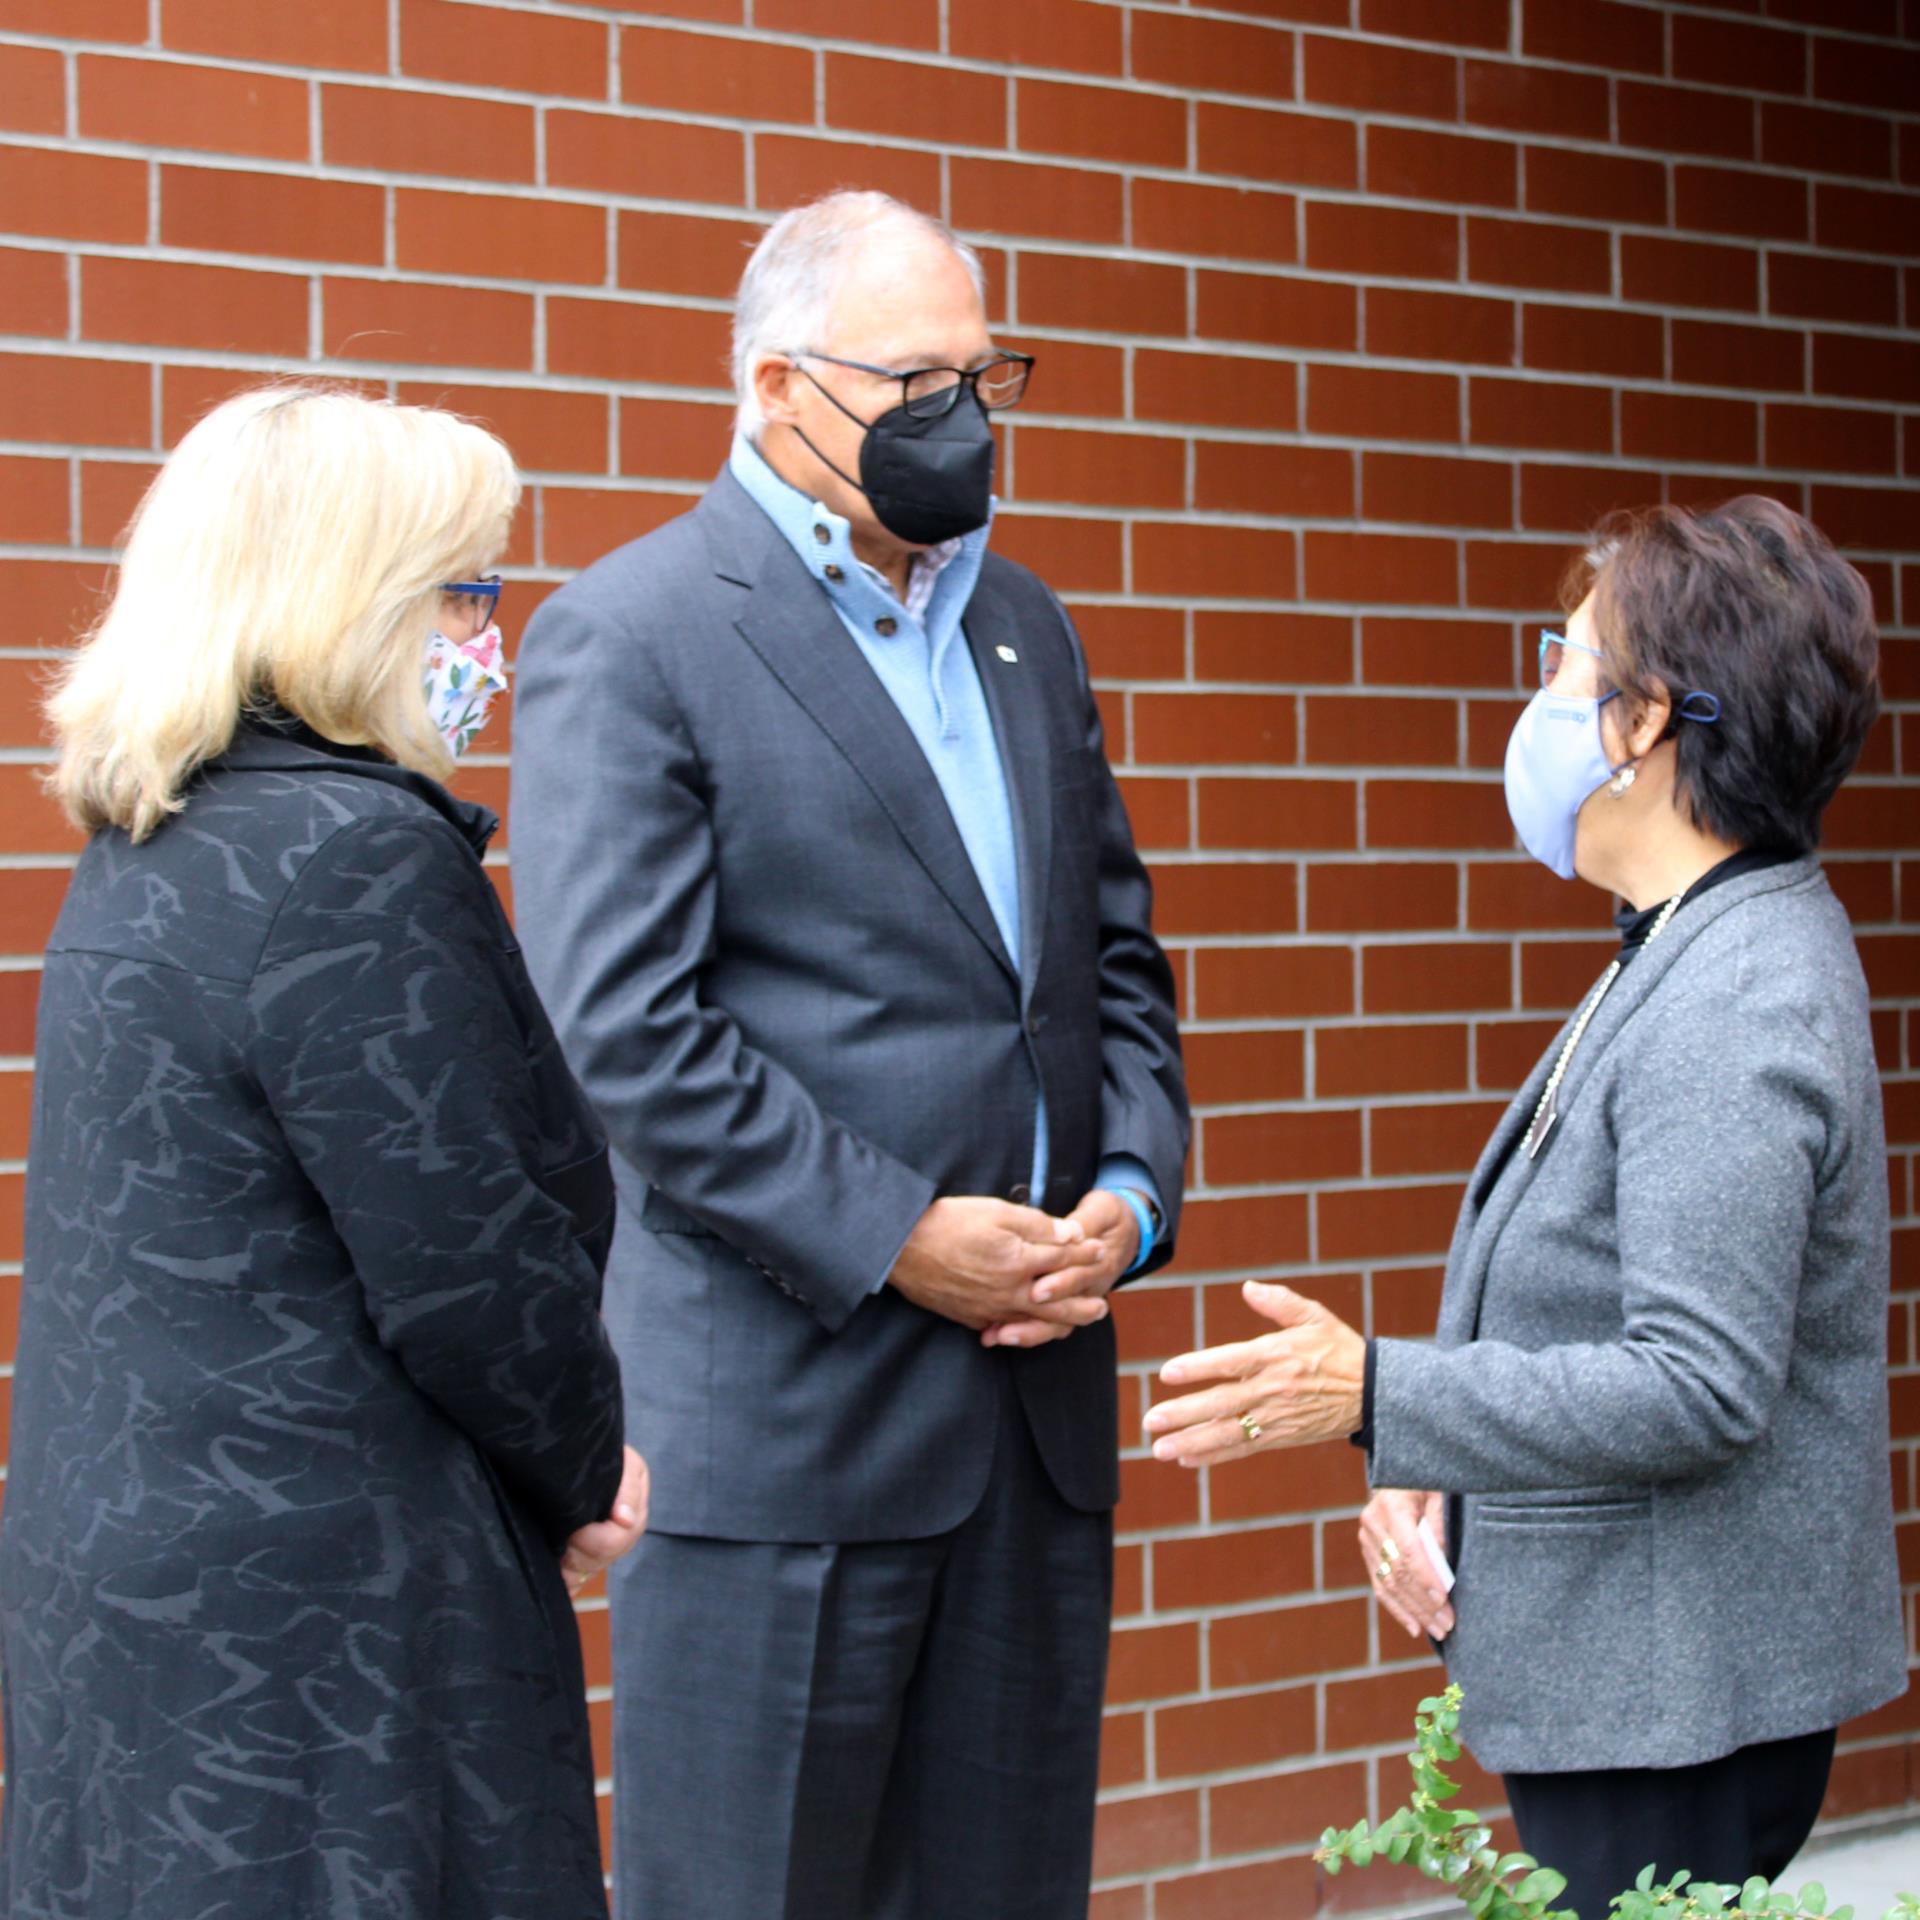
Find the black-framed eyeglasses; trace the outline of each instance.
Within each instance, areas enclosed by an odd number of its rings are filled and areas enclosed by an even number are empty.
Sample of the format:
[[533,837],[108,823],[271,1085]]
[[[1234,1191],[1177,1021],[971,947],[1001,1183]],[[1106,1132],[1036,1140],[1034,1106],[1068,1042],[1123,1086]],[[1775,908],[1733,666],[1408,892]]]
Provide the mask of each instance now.
[[441,589],[443,596],[453,603],[453,610],[460,618],[472,620],[478,630],[483,630],[495,621],[503,589],[502,577],[495,573],[480,580],[444,583]]
[[796,361],[812,359],[901,382],[901,405],[912,418],[939,418],[952,410],[962,392],[970,388],[981,406],[989,410],[1002,410],[1017,405],[1024,396],[1036,357],[1003,349],[977,367],[967,368],[933,366],[900,370],[807,350],[789,350],[788,357]]

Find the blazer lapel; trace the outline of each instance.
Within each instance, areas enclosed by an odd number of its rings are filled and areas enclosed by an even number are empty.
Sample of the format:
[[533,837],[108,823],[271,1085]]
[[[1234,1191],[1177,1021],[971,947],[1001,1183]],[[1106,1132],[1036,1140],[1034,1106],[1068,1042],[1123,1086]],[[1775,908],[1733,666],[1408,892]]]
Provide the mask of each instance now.
[[915,856],[961,917],[1010,976],[1018,978],[937,780],[910,729],[835,612],[767,518],[725,473],[705,501],[715,523],[709,532],[718,574],[751,590],[735,625],[741,636],[859,774]]
[[[1448,1344],[1471,1338],[1477,1324],[1481,1294],[1495,1245],[1530,1182],[1523,1171],[1505,1179],[1494,1172],[1521,1151],[1520,1138],[1530,1120],[1571,1026],[1571,1019],[1555,1037],[1500,1124],[1471,1180],[1460,1233],[1450,1256],[1440,1318],[1440,1337]],[[1556,1096],[1559,1129],[1565,1128],[1584,1085],[1631,1018],[1703,930],[1722,913],[1757,894],[1803,883],[1819,871],[1811,859],[1784,864],[1730,881],[1687,908],[1653,946],[1643,948],[1615,982],[1582,1037]]]
[[1525,1180],[1501,1178],[1512,1156],[1522,1151],[1521,1140],[1565,1037],[1565,1026],[1533,1069],[1496,1127],[1469,1180],[1448,1263],[1437,1332],[1441,1345],[1459,1344],[1472,1337],[1490,1258],[1506,1221],[1525,1186]]
[[1039,976],[1051,866],[1053,797],[1053,756],[1038,665],[1020,660],[1020,632],[1011,610],[983,573],[971,597],[963,626],[986,701],[1009,794],[1016,844],[1024,1007]]
[[[1613,986],[1582,1038],[1556,1097],[1563,1127],[1586,1081],[1596,1071],[1607,1051],[1670,970],[1677,966],[1693,942],[1722,914],[1757,895],[1804,883],[1820,873],[1818,862],[1809,858],[1791,861],[1734,878],[1686,906],[1653,944],[1643,946]],[[1675,1062],[1676,1071],[1685,1071],[1685,1062]]]

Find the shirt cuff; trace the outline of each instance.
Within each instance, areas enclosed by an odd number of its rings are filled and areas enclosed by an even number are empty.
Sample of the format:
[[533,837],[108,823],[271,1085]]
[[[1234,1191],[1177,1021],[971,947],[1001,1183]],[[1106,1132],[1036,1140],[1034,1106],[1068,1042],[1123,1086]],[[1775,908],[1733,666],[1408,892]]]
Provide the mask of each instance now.
[[1351,1443],[1371,1453],[1373,1445],[1373,1427],[1377,1354],[1377,1342],[1370,1338],[1366,1341],[1363,1374],[1363,1396],[1360,1426],[1350,1437]]
[[[1152,1174],[1143,1162],[1129,1154],[1109,1154],[1100,1161],[1095,1186],[1116,1193],[1134,1212],[1138,1229],[1138,1245],[1135,1257],[1123,1274],[1123,1279],[1138,1271],[1151,1255],[1165,1233],[1166,1211]],[[1138,1193],[1147,1195],[1151,1202],[1151,1210],[1137,1198]],[[1162,1224],[1157,1234],[1151,1222],[1156,1213]]]

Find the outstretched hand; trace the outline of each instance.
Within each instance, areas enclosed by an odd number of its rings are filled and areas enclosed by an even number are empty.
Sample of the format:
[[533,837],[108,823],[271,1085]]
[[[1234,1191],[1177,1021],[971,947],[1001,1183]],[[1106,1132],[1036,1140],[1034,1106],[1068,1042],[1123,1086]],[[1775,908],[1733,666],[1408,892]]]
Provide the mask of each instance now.
[[623,1472],[609,1518],[580,1527],[569,1538],[561,1558],[561,1569],[570,1595],[577,1595],[585,1585],[629,1552],[645,1532],[649,1501],[649,1473],[643,1458],[629,1445],[624,1450]]
[[1273,1447],[1304,1445],[1352,1435],[1360,1425],[1364,1392],[1365,1340],[1318,1302],[1282,1286],[1248,1281],[1242,1290],[1248,1303],[1280,1331],[1179,1356],[1162,1367],[1161,1378],[1169,1384],[1202,1388],[1154,1407],[1144,1422],[1156,1458],[1190,1467],[1222,1463]]

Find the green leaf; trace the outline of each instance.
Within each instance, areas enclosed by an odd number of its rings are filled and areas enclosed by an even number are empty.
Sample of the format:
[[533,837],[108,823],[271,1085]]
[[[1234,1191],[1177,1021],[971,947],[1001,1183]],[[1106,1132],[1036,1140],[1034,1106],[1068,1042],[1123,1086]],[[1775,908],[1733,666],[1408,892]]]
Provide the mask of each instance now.
[[1359,1840],[1354,1843],[1351,1849],[1350,1856],[1353,1864],[1357,1867],[1363,1868],[1371,1865],[1374,1855],[1374,1850],[1370,1840]]
[[1496,1864],[1496,1873],[1503,1879],[1513,1872],[1532,1869],[1539,1864],[1533,1856],[1522,1852],[1516,1852],[1501,1857]]
[[1763,1910],[1770,1893],[1769,1883],[1764,1877],[1754,1876],[1745,1882],[1741,1890],[1740,1903],[1743,1908]]
[[1541,1867],[1527,1874],[1514,1889],[1514,1898],[1522,1903],[1534,1903],[1546,1907],[1565,1890],[1567,1883],[1564,1875],[1549,1868]]
[[1656,1869],[1654,1863],[1648,1863],[1637,1876],[1635,1884],[1637,1890],[1643,1892],[1650,1892],[1654,1884],[1654,1878]]
[[1808,1883],[1801,1888],[1799,1894],[1799,1904],[1804,1913],[1811,1916],[1822,1916],[1825,1911],[1827,1896],[1824,1887],[1818,1883]]
[[1415,1843],[1415,1837],[1409,1833],[1402,1832],[1395,1835],[1387,1847],[1388,1858],[1395,1864],[1404,1864],[1411,1849]]

